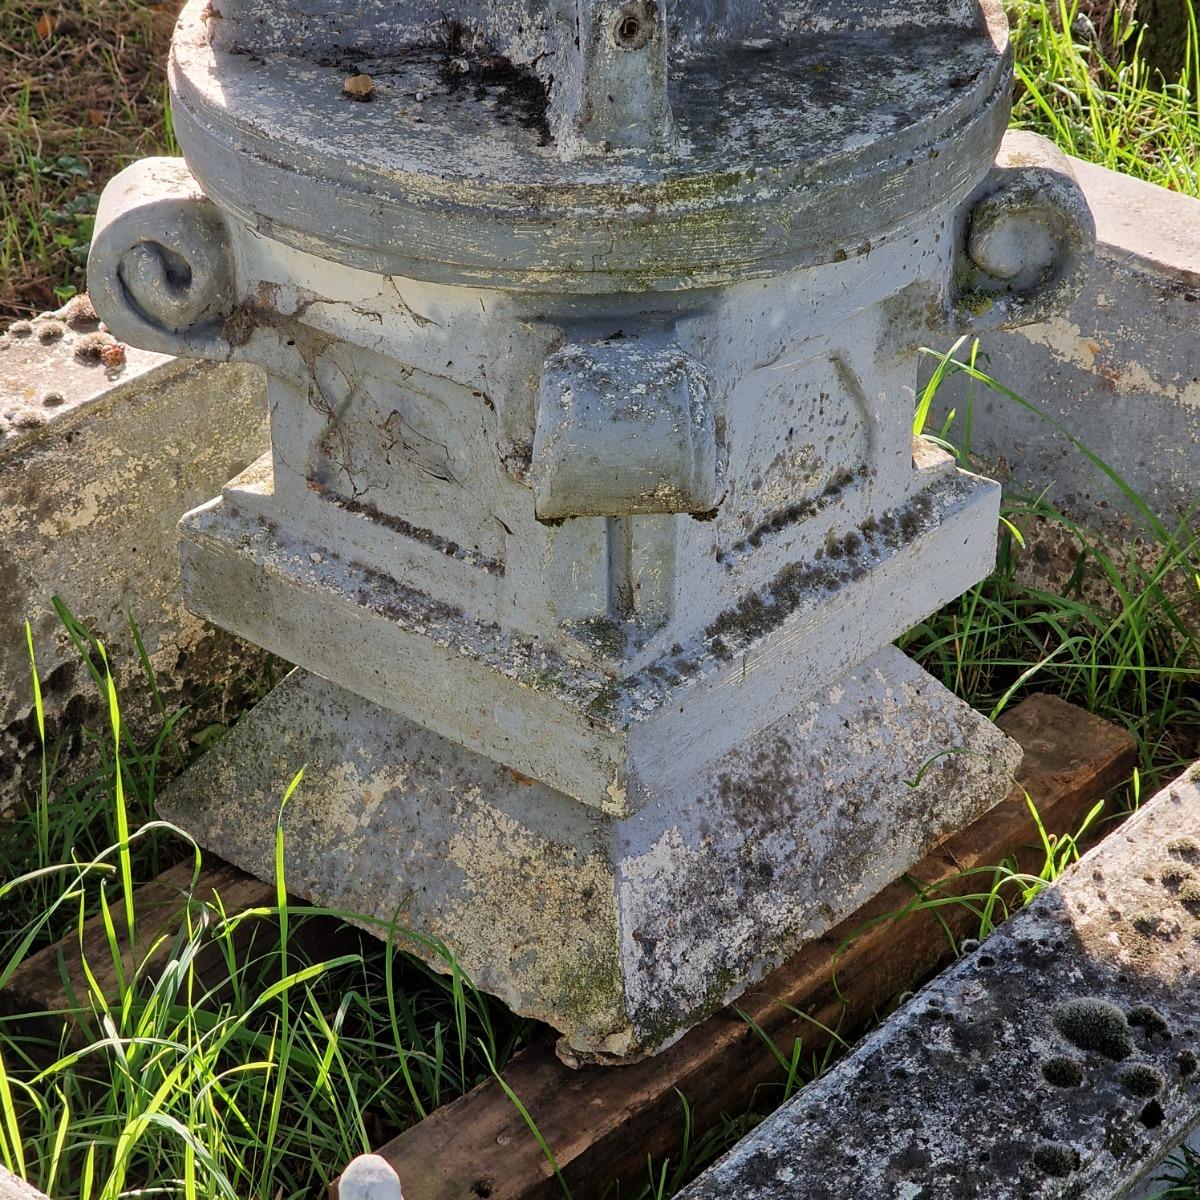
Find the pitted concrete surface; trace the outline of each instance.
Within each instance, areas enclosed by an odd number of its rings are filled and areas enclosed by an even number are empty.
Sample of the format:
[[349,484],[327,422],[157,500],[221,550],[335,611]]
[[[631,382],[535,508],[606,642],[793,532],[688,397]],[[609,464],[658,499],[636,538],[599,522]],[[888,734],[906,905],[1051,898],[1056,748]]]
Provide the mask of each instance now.
[[[313,676],[295,672],[161,798],[158,811],[244,869],[267,879],[273,874],[275,817],[289,780],[306,763],[305,779],[284,811],[286,877],[292,891],[373,919],[377,935],[392,921],[446,945],[479,986],[563,1031],[572,1058],[632,1057],[661,1048],[901,874],[940,838],[977,818],[1008,791],[1020,754],[1017,746],[891,647],[824,692],[795,702],[771,727],[698,777],[681,764],[675,788],[631,817],[601,813]],[[445,970],[435,948],[400,940]]]
[[179,729],[183,736],[240,712],[263,686],[265,655],[188,613],[182,605],[175,526],[181,515],[262,450],[267,436],[261,377],[251,368],[189,363],[127,347],[107,365],[98,353],[117,344],[78,299],[62,312],[15,324],[0,339],[0,813],[8,813],[39,769],[40,754],[23,622],[31,622],[47,715],[51,754],[58,753],[63,779],[78,778],[94,761],[94,746],[82,737],[83,729],[107,729],[107,704],[60,624],[50,603],[55,595],[106,643],[129,727],[138,737],[153,733],[160,718],[129,630],[130,615],[138,625],[166,708],[192,707]]
[[849,1056],[772,1116],[681,1194],[681,1200],[990,1200],[1109,1200],[1142,1175],[1181,1139],[1200,1114],[1200,766],[1160,793],[1053,886],[899,1010]]

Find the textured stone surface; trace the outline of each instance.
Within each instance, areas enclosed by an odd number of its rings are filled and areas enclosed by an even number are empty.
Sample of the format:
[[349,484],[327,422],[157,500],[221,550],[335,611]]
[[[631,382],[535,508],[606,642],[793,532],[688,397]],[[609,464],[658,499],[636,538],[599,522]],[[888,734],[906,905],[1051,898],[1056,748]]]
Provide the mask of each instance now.
[[778,720],[698,778],[681,769],[676,788],[629,818],[602,814],[312,676],[295,673],[162,798],[159,811],[245,869],[268,879],[272,875],[275,816],[288,781],[306,763],[305,779],[284,812],[285,864],[289,889],[386,923],[392,919],[444,942],[480,987],[561,1028],[578,1054],[633,1055],[659,1048],[890,882],[941,837],[973,820],[1007,791],[1019,754],[1016,746],[890,647],[820,695],[782,707]]
[[1119,1195],[1188,1132],[1200,1109],[1200,768],[1195,768],[1156,796],[1059,882],[911,1000],[834,1069],[801,1092],[681,1194],[685,1200],[839,1200],[846,1196],[902,1197],[908,1200],[1017,1200],[1056,1197],[1102,1200]]
[[[423,3],[345,5],[316,0],[286,11],[269,4],[191,0],[175,36],[171,81],[177,137],[205,193],[245,223],[295,247],[370,270],[414,278],[581,293],[689,288],[866,254],[882,230],[923,222],[931,197],[959,204],[987,171],[1006,120],[1010,66],[1007,23],[995,0],[927,0],[901,8],[892,0],[814,5],[807,0],[745,0],[737,5],[673,4],[667,28],[653,18],[660,4],[456,2],[431,15]],[[649,37],[625,51],[593,53],[596,32],[614,41],[630,8]],[[348,103],[340,90],[348,70],[365,70],[376,84],[371,104]],[[664,64],[671,94],[669,119],[663,108]]]
[[52,745],[58,743],[67,778],[84,770],[92,757],[80,731],[107,726],[106,705],[51,609],[55,594],[104,640],[111,656],[130,728],[141,736],[158,718],[129,630],[129,615],[136,619],[167,707],[194,706],[182,728],[185,733],[241,710],[263,675],[263,655],[190,614],[182,607],[175,528],[180,515],[261,451],[267,440],[261,378],[251,367],[187,363],[129,348],[119,366],[108,367],[90,351],[93,343],[109,347],[115,340],[69,315],[71,325],[52,316],[33,321],[28,332],[0,337],[0,411],[8,422],[0,431],[0,810],[9,808],[38,766],[38,742],[23,621],[30,619],[39,663]]

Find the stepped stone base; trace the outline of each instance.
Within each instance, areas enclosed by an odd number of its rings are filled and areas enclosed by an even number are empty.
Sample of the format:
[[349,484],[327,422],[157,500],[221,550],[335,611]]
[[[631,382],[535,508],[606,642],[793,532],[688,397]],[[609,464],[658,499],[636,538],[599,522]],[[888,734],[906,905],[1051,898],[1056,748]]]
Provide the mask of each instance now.
[[283,815],[288,890],[352,913],[383,936],[391,920],[419,936],[403,946],[444,967],[443,946],[480,987],[563,1032],[560,1052],[569,1061],[627,1061],[660,1050],[900,875],[942,837],[978,818],[1009,791],[1020,748],[891,646],[819,693],[802,700],[696,780],[682,764],[678,789],[657,794],[634,816],[618,816],[593,809],[314,676],[296,671],[161,798],[160,813],[190,831],[201,844],[263,879],[272,877],[276,819],[286,786],[302,765],[306,773]]

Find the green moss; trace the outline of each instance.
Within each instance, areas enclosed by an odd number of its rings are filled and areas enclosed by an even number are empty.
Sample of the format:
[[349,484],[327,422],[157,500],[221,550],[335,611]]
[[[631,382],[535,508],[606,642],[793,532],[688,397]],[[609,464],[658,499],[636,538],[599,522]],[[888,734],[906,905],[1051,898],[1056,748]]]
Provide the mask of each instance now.
[[1128,1010],[1127,1018],[1130,1025],[1144,1029],[1150,1035],[1170,1039],[1172,1035],[1168,1023],[1158,1011],[1149,1005],[1139,1005]]
[[1042,1061],[1042,1073],[1046,1081],[1057,1087],[1070,1088],[1081,1086],[1084,1078],[1084,1064],[1078,1060],[1067,1056],[1055,1056]]
[[1195,1074],[1200,1061],[1192,1050],[1186,1049],[1177,1054],[1176,1061],[1181,1078],[1189,1078]]
[[1193,878],[1193,871],[1190,867],[1178,862],[1168,862],[1160,869],[1160,879],[1163,884],[1169,887],[1176,887]]
[[1200,915],[1200,882],[1193,880],[1189,880],[1180,887],[1178,894],[1180,902],[1194,915]]
[[1082,997],[1063,1002],[1055,1010],[1053,1023],[1060,1033],[1080,1049],[1101,1054],[1113,1060],[1124,1060],[1134,1051],[1127,1018],[1119,1008],[1103,999],[1091,997]]
[[1189,837],[1180,837],[1168,843],[1167,848],[1170,853],[1192,863],[1200,861],[1200,847],[1195,840]]
[[1072,1147],[1064,1143],[1046,1141],[1039,1143],[1033,1151],[1033,1163],[1047,1175],[1058,1178],[1067,1177],[1080,1167],[1080,1154]]
[[1164,1087],[1164,1080],[1158,1070],[1148,1064],[1140,1063],[1131,1066],[1122,1072],[1120,1079],[1123,1088],[1132,1095],[1144,1099],[1148,1099],[1157,1095]]
[[619,719],[622,694],[621,684],[615,680],[610,680],[600,687],[587,706],[587,714],[596,719],[611,723],[615,722]]
[[1135,914],[1131,920],[1133,928],[1144,935],[1150,936],[1159,932],[1163,925],[1164,919],[1161,914],[1147,910]]

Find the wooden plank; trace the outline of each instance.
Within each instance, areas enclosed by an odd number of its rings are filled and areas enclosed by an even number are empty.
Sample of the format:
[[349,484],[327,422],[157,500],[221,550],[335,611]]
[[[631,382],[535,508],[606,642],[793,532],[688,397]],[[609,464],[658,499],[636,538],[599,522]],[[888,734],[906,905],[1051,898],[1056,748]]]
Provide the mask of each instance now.
[[[134,891],[135,921],[133,945],[129,944],[119,903],[113,907],[113,918],[119,938],[120,972],[127,981],[137,969],[140,977],[153,977],[166,962],[177,934],[184,926],[189,911],[197,915],[201,905],[219,894],[224,910],[230,913],[275,905],[275,888],[216,858],[208,858],[193,886],[193,861],[177,864]],[[75,1027],[74,1036],[92,1036],[89,985],[82,964],[85,960],[103,995],[111,999],[119,994],[118,971],[101,917],[94,917],[83,923],[81,934],[73,932],[61,940],[34,953],[19,966],[0,995],[0,1012],[21,1017],[26,1024],[40,1024],[48,1036],[57,1037],[64,1019]],[[204,950],[197,960],[197,973],[204,978]],[[210,959],[219,954],[213,946]]]
[[[736,1011],[725,1008],[657,1057],[628,1067],[572,1071],[559,1063],[549,1042],[530,1047],[512,1061],[504,1077],[540,1128],[577,1200],[600,1196],[615,1178],[638,1184],[646,1178],[646,1159],[676,1153],[683,1128],[678,1092],[690,1101],[695,1134],[749,1108],[757,1088],[779,1078],[778,1064],[767,1046]],[[913,898],[912,887],[900,880],[830,933],[809,945],[740,999],[738,1006],[788,1053],[795,1038],[802,1038],[806,1057],[828,1042],[813,1023],[789,1011],[781,1001],[848,1035],[862,1028],[888,999],[929,974],[947,954],[945,934],[928,914],[875,924],[855,939],[837,961],[837,981],[846,1003],[835,994],[830,971],[840,946],[873,919],[897,911]],[[505,1092],[491,1080],[432,1115],[377,1151],[398,1171],[406,1200],[545,1200],[560,1194],[552,1169]],[[1034,800],[1048,830],[1070,831],[1093,802],[1125,781],[1136,758],[1131,735],[1054,697],[1038,695],[1024,701],[998,722],[1026,751],[1018,780]],[[942,880],[973,866],[992,865],[1013,854],[1023,869],[1039,869],[1043,858],[1023,792],[1018,788],[992,812],[930,853],[910,874],[924,881]],[[940,913],[959,937],[969,931],[970,915],[962,906],[951,906]]]

